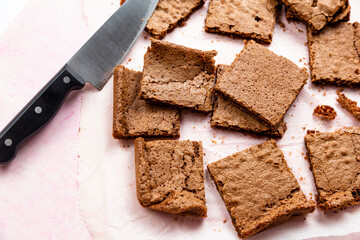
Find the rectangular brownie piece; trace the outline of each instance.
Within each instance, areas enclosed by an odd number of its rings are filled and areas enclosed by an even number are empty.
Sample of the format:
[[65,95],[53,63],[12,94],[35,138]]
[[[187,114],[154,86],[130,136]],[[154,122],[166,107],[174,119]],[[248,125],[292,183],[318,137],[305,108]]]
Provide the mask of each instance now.
[[144,207],[173,214],[177,214],[201,217],[206,217],[207,213],[204,182],[203,153],[202,143],[194,141],[180,141],[162,140],[145,142],[143,138],[139,138],[135,140],[135,161],[136,175],[137,197],[140,204]]
[[[237,105],[226,99],[219,94],[215,93],[214,97],[212,117],[211,118],[211,126],[216,127],[228,128],[240,131],[273,137],[282,137],[286,130],[286,124],[282,123],[278,129],[274,130],[270,129],[270,128]],[[220,77],[230,66],[224,65],[217,65],[216,79]]]
[[308,30],[308,42],[310,61],[311,79],[313,83],[340,85],[338,86],[360,87],[360,27],[359,23],[350,23],[342,22],[327,27],[319,33],[315,35]]
[[281,0],[286,7],[287,11],[287,17],[293,19],[297,19],[302,21],[309,26],[312,32],[316,33],[322,29],[328,24],[335,21],[345,20],[350,15],[349,0],[335,0],[327,1],[321,0],[317,1],[311,0]]
[[312,212],[315,210],[315,202],[307,200],[298,183],[288,167],[283,154],[274,140],[270,140],[258,145],[234,154],[216,162],[212,163],[207,166],[210,174],[213,179],[220,194],[232,219],[233,225],[241,238],[246,238],[254,235],[262,231],[289,220],[295,216]]
[[309,132],[305,137],[305,142],[308,157],[318,193],[317,198],[317,206],[323,211],[327,211],[339,209],[351,205],[360,204],[360,128],[356,127],[341,129],[335,132]]
[[277,0],[211,0],[205,23],[205,30],[208,32],[220,33],[243,38],[252,39],[262,43],[271,43],[276,19],[281,6]]
[[178,110],[166,107],[155,105],[139,99],[140,84],[142,73],[128,69],[121,65],[119,65],[114,70],[114,81],[113,124],[113,136],[116,138],[130,138],[142,136],[144,137],[157,136],[176,137],[180,135],[180,115]]
[[180,25],[184,21],[197,9],[204,5],[204,0],[185,0],[187,1],[179,0],[159,0],[158,5],[152,16],[149,20],[147,25],[145,29],[152,37],[159,39],[163,38],[167,33],[173,30],[176,26]]
[[180,108],[186,108],[202,112],[210,112],[212,109],[212,93],[214,82],[214,75],[215,67],[213,57],[218,53],[215,51],[203,51],[189,48],[179,45],[154,39],[151,39],[151,46],[145,55],[143,75],[141,83],[141,98],[147,100],[179,107]]
[[225,71],[216,81],[215,89],[225,97],[241,107],[273,129],[276,129],[281,123],[285,114],[302,89],[308,78],[308,73],[289,60],[272,52],[265,47],[252,41],[248,41],[243,49],[231,65],[229,70]]

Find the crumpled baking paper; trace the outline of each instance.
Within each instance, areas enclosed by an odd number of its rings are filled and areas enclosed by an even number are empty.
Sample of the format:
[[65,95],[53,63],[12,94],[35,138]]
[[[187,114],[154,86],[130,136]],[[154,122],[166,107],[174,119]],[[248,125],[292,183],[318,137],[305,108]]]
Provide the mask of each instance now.
[[[85,221],[94,239],[225,239],[238,239],[229,215],[206,169],[206,165],[229,155],[265,141],[266,137],[256,137],[235,131],[210,128],[210,116],[186,111],[181,112],[181,140],[189,139],[202,142],[204,149],[205,182],[208,217],[204,219],[171,215],[143,208],[137,201],[136,193],[133,140],[115,140],[112,136],[112,90],[113,86],[112,78],[101,92],[88,88],[83,92],[79,141],[79,173],[78,177],[79,187],[79,206]],[[307,130],[333,131],[344,126],[360,126],[360,124],[336,102],[336,88],[314,86],[309,80],[285,117],[288,128],[283,138],[276,141],[284,154],[288,164],[307,197],[313,199],[316,191],[308,162],[304,158],[305,154],[304,137]],[[303,239],[321,236],[343,235],[359,231],[360,221],[360,209],[358,205],[339,212],[325,214],[317,210],[314,213],[299,217],[291,221],[256,235],[250,239]],[[203,50],[215,50],[219,52],[216,58],[216,64],[230,64],[243,47],[243,41],[204,32],[204,22],[209,2],[194,14],[187,22],[186,26],[174,30],[164,40]],[[285,19],[283,11],[281,20],[285,25],[285,29],[276,24],[273,42],[269,47],[272,51],[289,59],[301,67],[308,67],[308,52],[305,26],[299,23],[288,23]],[[144,33],[139,39],[130,53],[123,63],[126,67],[141,71],[143,64],[143,57],[150,43],[148,34]],[[332,105],[339,114],[334,121],[323,120],[313,116],[313,109],[320,104]],[[360,18],[360,3],[352,0],[352,21]],[[345,93],[349,98],[360,102],[359,90],[346,89]],[[347,238],[356,240],[356,234]]]

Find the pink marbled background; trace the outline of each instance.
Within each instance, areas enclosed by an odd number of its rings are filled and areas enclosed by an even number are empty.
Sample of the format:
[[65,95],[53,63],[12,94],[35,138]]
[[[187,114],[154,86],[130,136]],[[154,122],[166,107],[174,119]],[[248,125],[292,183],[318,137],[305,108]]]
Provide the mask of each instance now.
[[[70,95],[60,111],[47,127],[28,142],[23,145],[16,158],[10,165],[0,168],[0,240],[47,239],[87,240],[91,238],[78,210],[76,193],[77,145],[77,139],[81,101],[80,91]],[[87,24],[82,1],[76,0],[49,1],[45,0],[30,0],[26,6],[0,39],[0,130],[4,127],[16,114],[59,69],[87,39]]]

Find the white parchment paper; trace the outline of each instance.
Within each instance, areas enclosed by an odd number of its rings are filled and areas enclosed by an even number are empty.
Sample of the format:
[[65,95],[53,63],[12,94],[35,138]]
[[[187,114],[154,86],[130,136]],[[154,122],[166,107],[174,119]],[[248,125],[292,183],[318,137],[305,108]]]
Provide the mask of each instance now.
[[[141,207],[136,198],[133,140],[115,140],[112,136],[112,92],[113,84],[111,79],[101,93],[89,87],[83,93],[79,141],[79,206],[84,219],[94,239],[227,239],[239,239],[224,205],[206,169],[205,176],[206,197],[209,217],[202,219],[170,215]],[[324,131],[333,131],[344,126],[360,126],[360,124],[336,103],[336,87],[315,87],[309,80],[285,117],[288,129],[283,138],[277,141],[284,154],[288,164],[308,198],[314,199],[316,191],[308,163],[305,159],[304,135],[308,129]],[[312,214],[298,218],[257,235],[250,239],[302,239],[321,236],[342,235],[360,231],[360,209],[358,205],[339,212],[325,214],[317,210]],[[234,131],[210,128],[210,116],[186,111],[181,112],[181,140],[189,139],[203,142],[204,151],[204,165],[220,159],[266,140],[264,137],[255,137]],[[230,64],[244,46],[241,40],[204,32],[204,22],[209,2],[208,0],[205,6],[196,12],[187,22],[186,26],[178,28],[167,36],[164,40],[194,48],[205,50],[215,50],[219,52],[216,58],[216,64]],[[269,47],[272,51],[293,61],[301,67],[308,67],[308,51],[305,25],[298,23],[287,23],[283,11],[281,21],[286,25],[284,29],[277,24],[275,29],[273,42]],[[143,64],[143,56],[150,43],[148,34],[144,33],[123,63],[127,67],[141,71]],[[117,6],[110,7],[102,12],[98,10],[100,0],[89,1],[85,8],[94,19],[89,19],[90,33],[101,24],[105,15],[114,10]],[[321,103],[334,107],[338,114],[337,118],[333,121],[322,120],[312,115],[314,108]],[[360,1],[352,0],[351,22],[360,20]],[[359,90],[346,89],[345,93],[349,98],[360,102]]]

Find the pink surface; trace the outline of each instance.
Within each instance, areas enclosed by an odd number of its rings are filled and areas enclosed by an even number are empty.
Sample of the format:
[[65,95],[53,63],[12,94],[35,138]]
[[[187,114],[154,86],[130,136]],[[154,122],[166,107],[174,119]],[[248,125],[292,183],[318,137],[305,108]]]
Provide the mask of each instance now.
[[[24,144],[14,161],[6,167],[0,167],[0,240],[47,239],[66,239],[87,240],[91,238],[78,210],[76,193],[77,145],[77,139],[80,111],[80,92],[70,95],[60,111],[47,127],[29,141]],[[87,24],[83,9],[83,3],[79,0],[65,0],[59,1],[37,0],[31,0],[0,40],[0,130],[4,127],[15,115],[60,68],[87,39]]]

